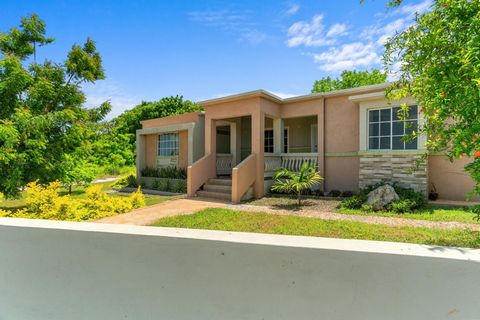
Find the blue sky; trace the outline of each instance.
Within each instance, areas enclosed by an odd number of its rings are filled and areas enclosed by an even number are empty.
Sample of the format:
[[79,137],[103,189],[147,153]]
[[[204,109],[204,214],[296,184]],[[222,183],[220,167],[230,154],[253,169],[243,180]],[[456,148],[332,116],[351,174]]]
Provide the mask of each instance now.
[[156,100],[162,97],[178,94],[195,101],[262,88],[284,97],[309,93],[315,79],[328,75],[335,76],[345,69],[361,70],[379,67],[384,42],[387,37],[409,25],[415,12],[428,10],[429,0],[407,1],[401,8],[386,10],[386,0],[366,0],[362,6],[358,0],[275,1],[271,0],[217,1],[212,0],[196,1],[104,1],[100,0],[70,1],[23,1],[3,0],[0,15],[0,31],[18,25],[21,17],[36,12],[47,24],[47,34],[57,39],[54,43],[40,50],[39,57],[62,62],[73,43],[83,43],[88,36],[95,40],[103,58],[107,79],[85,88],[90,107],[110,99],[113,107],[110,118],[144,100]]

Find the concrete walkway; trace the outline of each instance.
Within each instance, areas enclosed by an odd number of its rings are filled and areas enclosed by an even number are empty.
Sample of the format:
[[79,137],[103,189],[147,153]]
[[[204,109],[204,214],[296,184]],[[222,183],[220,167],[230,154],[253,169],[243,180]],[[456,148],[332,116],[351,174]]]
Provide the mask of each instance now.
[[162,218],[180,215],[188,215],[207,208],[226,208],[229,204],[222,202],[215,202],[209,199],[208,201],[200,198],[185,198],[181,199],[176,199],[170,200],[154,205],[145,207],[131,211],[131,212],[110,217],[106,217],[99,220],[93,221],[99,223],[119,224],[142,225],[149,225]]

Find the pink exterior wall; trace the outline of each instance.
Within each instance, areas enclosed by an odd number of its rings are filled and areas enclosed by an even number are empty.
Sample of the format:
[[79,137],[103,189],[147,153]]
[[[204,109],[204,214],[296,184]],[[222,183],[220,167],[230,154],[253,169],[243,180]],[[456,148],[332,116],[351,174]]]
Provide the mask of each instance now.
[[188,165],[188,131],[184,130],[186,131],[180,131],[179,134],[179,152],[178,167],[181,168],[186,168]]
[[157,134],[153,134],[151,135],[146,135],[145,138],[145,163],[146,167],[156,168],[157,164],[157,154],[158,150],[157,146],[158,136]]
[[346,191],[357,191],[359,184],[359,159],[356,155],[355,157],[325,157],[325,173],[324,180],[325,178],[324,186],[325,184],[324,190],[327,191],[335,190]]
[[[433,183],[441,199],[455,200],[465,200],[467,192],[471,191],[474,186],[474,182],[464,170],[464,166],[473,160],[472,159],[466,158],[455,160],[453,163],[449,161],[447,157],[434,155],[435,156],[429,156],[428,161],[429,189],[431,189]],[[479,201],[480,197],[475,197],[473,200]]]
[[198,112],[194,112],[178,115],[160,118],[145,120],[140,122],[143,129],[148,128],[158,127],[172,125],[187,123],[196,122],[198,121],[198,118],[201,113],[199,110]]
[[354,152],[359,150],[359,109],[358,104],[349,101],[348,96],[340,96],[325,99],[325,152]]

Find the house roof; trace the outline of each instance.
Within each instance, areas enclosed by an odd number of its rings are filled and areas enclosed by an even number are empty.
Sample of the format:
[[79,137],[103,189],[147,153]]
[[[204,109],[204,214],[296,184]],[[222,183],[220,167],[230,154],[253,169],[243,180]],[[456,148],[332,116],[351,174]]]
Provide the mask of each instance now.
[[303,95],[287,98],[282,98],[268,91],[262,89],[216,98],[198,102],[198,104],[205,106],[213,105],[221,103],[234,101],[257,97],[261,97],[272,101],[281,104],[317,99],[328,97],[355,94],[359,94],[370,91],[386,89],[391,83],[383,83],[381,84],[371,85],[348,89],[336,90],[335,91],[318,93]]

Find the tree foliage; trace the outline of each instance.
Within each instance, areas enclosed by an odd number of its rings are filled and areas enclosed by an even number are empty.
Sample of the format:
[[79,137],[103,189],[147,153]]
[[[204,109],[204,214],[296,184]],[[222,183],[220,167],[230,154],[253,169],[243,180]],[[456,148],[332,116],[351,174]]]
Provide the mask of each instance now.
[[116,130],[119,132],[127,134],[135,134],[136,130],[141,128],[140,121],[144,120],[164,117],[202,110],[200,106],[189,100],[184,100],[182,96],[176,96],[166,97],[154,102],[147,102],[143,101],[142,103],[131,109],[126,111],[113,120]]
[[88,38],[83,46],[74,45],[64,63],[58,63],[48,60],[38,64],[36,60],[28,64],[28,58],[36,54],[37,47],[49,44],[54,40],[46,36],[45,23],[35,15],[22,19],[20,26],[0,34],[0,192],[9,197],[17,195],[20,188],[33,181],[45,183],[57,180],[65,180],[67,171],[71,170],[72,157],[82,155],[97,127],[97,122],[104,118],[111,108],[107,101],[97,108],[90,109],[84,108],[85,96],[81,89],[81,83],[94,81],[105,78],[102,66],[102,61],[92,40]]
[[[423,126],[419,128],[419,133],[426,134],[429,138],[426,147],[430,152],[445,152],[451,160],[465,156],[473,156],[474,160],[466,168],[476,182],[475,193],[480,194],[480,122],[480,1],[456,0],[435,0],[429,12],[417,16],[413,25],[388,41],[384,58],[387,69],[393,69],[399,65],[398,79],[388,91],[389,98],[396,99],[412,95],[421,107],[426,120]],[[392,5],[398,5],[402,1],[396,1]]]
[[346,70],[342,71],[339,78],[325,77],[319,80],[316,80],[311,91],[313,93],[330,92],[330,91],[353,88],[362,86],[378,84],[386,82],[387,78],[386,73],[383,72],[377,69],[372,69],[371,71],[367,71]]
[[164,117],[197,111],[203,109],[199,105],[189,100],[184,100],[182,96],[176,96],[166,97],[154,102],[144,102],[131,109],[126,111],[114,119],[113,120],[114,132],[118,134],[125,134],[129,136],[131,149],[134,150],[135,144],[135,136],[136,130],[140,129],[141,127],[140,121],[145,120]]

